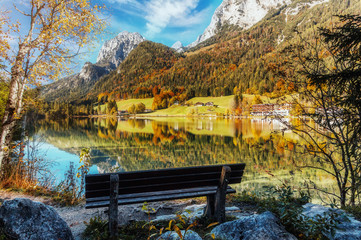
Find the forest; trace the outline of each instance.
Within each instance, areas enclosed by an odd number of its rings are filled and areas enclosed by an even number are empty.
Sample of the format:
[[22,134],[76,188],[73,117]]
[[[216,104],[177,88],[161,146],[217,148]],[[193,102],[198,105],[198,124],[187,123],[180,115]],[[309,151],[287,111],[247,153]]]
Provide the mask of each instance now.
[[[282,50],[298,41],[301,37],[305,40],[313,38],[318,28],[329,25],[332,21],[335,10],[341,13],[356,12],[357,4],[353,5],[350,1],[332,1],[332,8],[316,7],[309,9],[305,7],[299,9],[299,13],[295,15],[288,14],[280,9],[272,11],[260,22],[248,30],[242,31],[234,26],[225,26],[219,30],[218,34],[192,49],[180,54],[165,45],[148,41],[142,43],[130,53],[123,63],[115,70],[99,79],[89,91],[86,97],[75,100],[62,96],[53,104],[56,108],[59,104],[68,109],[67,105],[73,105],[75,115],[88,114],[95,105],[132,98],[145,98],[154,97],[153,110],[166,108],[170,106],[176,101],[183,103],[193,97],[221,96],[249,94],[262,95],[272,98],[276,98],[297,92],[293,84],[286,81],[283,76],[279,74],[280,68],[289,57]],[[297,77],[297,72],[289,72],[288,74]],[[292,4],[297,7],[298,0]]]

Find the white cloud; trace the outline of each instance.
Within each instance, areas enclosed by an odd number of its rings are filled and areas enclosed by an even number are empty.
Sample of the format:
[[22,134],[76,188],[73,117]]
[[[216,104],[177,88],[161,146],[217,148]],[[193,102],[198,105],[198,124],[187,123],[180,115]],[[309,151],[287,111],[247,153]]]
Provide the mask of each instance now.
[[146,25],[147,29],[146,36],[150,38],[156,34],[161,32],[164,28],[170,25],[173,26],[189,26],[189,24],[194,24],[200,22],[204,12],[196,12],[195,10],[198,4],[199,0],[151,0],[146,3],[145,9],[146,13],[145,19],[148,21]]
[[[212,5],[210,5],[206,8],[199,10],[197,10],[200,0],[107,0],[110,8],[109,10],[111,14],[113,9],[114,16],[111,20],[113,28],[118,30],[123,29],[130,31],[135,31],[142,32],[142,35],[148,39],[152,39],[160,34],[165,34],[164,29],[168,27],[179,28],[194,28],[194,26],[203,24],[213,12]],[[142,21],[138,21],[135,27],[129,25],[119,12],[125,13],[125,16],[130,15],[135,18],[145,20],[142,26],[138,25]],[[116,21],[119,24],[115,24]]]
[[192,13],[194,14],[186,15],[179,15],[179,16],[174,18],[174,21],[171,21],[169,25],[169,26],[180,27],[187,27],[198,24],[202,23],[207,17],[207,16],[211,14],[212,8],[210,7],[207,8],[202,10],[203,11],[197,12]]

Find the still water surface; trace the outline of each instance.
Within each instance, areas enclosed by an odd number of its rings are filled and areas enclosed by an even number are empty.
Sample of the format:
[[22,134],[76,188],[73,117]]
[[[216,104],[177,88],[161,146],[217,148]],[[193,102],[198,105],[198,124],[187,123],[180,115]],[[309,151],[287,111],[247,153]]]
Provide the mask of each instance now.
[[333,185],[332,179],[326,174],[310,169],[297,170],[295,164],[305,163],[313,164],[318,160],[302,152],[299,146],[301,139],[290,131],[285,129],[281,123],[275,120],[249,119],[189,118],[168,118],[119,120],[115,119],[71,119],[60,122],[42,121],[35,127],[34,137],[43,138],[45,142],[40,146],[42,154],[48,159],[56,163],[52,168],[52,172],[59,183],[69,166],[69,162],[74,162],[76,167],[79,166],[79,155],[82,148],[91,148],[91,173],[101,173],[115,171],[129,171],[168,168],[231,163],[246,163],[245,175],[240,185],[236,186],[237,190],[258,191],[269,185],[279,185],[283,182],[296,186],[301,186],[306,181],[311,180],[330,189]]

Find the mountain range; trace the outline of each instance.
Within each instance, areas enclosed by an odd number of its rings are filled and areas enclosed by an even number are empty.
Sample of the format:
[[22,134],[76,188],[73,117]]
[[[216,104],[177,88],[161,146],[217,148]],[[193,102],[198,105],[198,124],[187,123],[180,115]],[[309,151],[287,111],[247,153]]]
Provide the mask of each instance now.
[[[114,38],[105,42],[101,48],[97,58],[97,62],[94,64],[86,62],[79,73],[69,76],[44,87],[42,94],[47,101],[53,101],[62,99],[63,101],[80,99],[86,96],[86,95],[94,84],[103,76],[114,70],[120,65],[133,49],[137,47],[142,42],[146,40],[138,33],[130,33],[125,31],[120,33]],[[65,99],[60,96],[67,96]]]
[[160,89],[167,90],[180,94],[185,92],[189,97],[196,96],[219,96],[233,94],[235,89],[239,89],[243,92],[263,94],[281,91],[285,86],[278,82],[266,65],[273,61],[278,51],[297,39],[297,35],[293,29],[297,28],[307,39],[317,27],[327,26],[335,19],[334,14],[360,14],[361,4],[359,0],[258,0],[224,0],[216,10],[209,25],[196,41],[185,47],[181,42],[177,42],[170,48],[164,45],[147,41],[138,33],[123,32],[103,44],[95,64],[87,62],[78,73],[60,80],[44,87],[41,94],[47,101],[80,102],[84,100],[95,100],[102,94],[114,99],[121,99],[125,97],[152,97],[155,86],[160,94]]

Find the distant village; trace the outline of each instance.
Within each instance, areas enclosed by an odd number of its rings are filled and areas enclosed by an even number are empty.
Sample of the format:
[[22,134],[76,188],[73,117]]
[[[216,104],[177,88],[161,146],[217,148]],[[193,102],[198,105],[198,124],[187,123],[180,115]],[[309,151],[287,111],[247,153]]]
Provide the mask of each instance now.
[[[269,103],[271,104],[255,104],[251,106],[250,111],[250,115],[253,116],[281,116],[285,117],[291,115],[292,106],[293,105],[288,103],[282,104],[273,104]],[[212,102],[205,102],[207,103],[200,102],[196,102],[195,104],[191,104],[195,107],[201,107],[205,106],[210,107],[218,107]],[[118,116],[128,116],[130,113],[126,110],[122,110],[118,111]],[[145,109],[143,113],[150,113],[154,111],[150,109]],[[179,105],[179,102],[176,101],[173,105]]]
[[290,116],[290,113],[292,109],[292,104],[291,104],[285,103],[287,104],[258,104],[252,105],[251,115],[254,116]]

